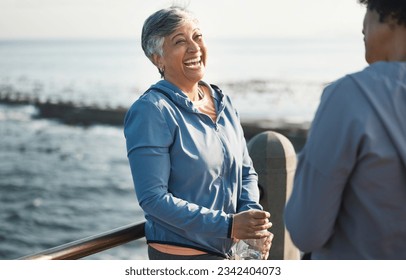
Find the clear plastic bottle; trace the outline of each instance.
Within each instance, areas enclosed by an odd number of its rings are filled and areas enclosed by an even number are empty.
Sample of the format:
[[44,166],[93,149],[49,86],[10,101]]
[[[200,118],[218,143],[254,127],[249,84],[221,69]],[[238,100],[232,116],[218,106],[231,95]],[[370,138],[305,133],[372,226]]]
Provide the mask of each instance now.
[[262,258],[262,251],[264,243],[265,242],[267,238],[265,236],[264,238],[258,239],[248,239],[240,240],[234,245],[233,250],[234,259],[237,260],[261,260]]

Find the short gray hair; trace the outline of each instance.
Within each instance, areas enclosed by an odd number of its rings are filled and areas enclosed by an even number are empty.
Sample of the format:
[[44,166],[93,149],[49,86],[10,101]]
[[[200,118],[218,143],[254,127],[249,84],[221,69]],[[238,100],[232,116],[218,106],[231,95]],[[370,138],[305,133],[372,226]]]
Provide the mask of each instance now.
[[198,22],[194,15],[185,8],[180,7],[176,6],[172,6],[172,7],[160,10],[154,13],[145,20],[142,31],[141,40],[142,48],[146,56],[151,60],[153,54],[163,55],[163,48],[164,38],[169,35],[173,33],[181,24],[188,20]]

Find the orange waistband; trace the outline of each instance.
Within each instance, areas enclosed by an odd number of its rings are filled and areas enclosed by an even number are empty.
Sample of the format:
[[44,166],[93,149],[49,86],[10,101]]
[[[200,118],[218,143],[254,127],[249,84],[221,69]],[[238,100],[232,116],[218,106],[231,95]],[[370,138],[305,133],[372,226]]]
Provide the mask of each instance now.
[[182,255],[186,256],[197,255],[207,254],[207,252],[202,251],[195,249],[184,247],[172,245],[155,243],[149,243],[148,245],[157,250],[163,253],[177,255]]

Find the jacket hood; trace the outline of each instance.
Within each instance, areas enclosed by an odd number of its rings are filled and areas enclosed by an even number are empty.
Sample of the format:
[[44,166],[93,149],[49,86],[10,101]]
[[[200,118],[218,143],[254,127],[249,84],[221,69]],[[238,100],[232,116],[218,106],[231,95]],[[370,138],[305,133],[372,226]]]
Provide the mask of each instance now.
[[[178,106],[190,111],[196,111],[193,105],[193,103],[181,89],[169,82],[165,80],[162,80],[157,83],[149,88],[147,92],[156,90],[163,94]],[[224,102],[223,101],[224,96],[220,89],[216,86],[210,85],[202,81],[198,83],[207,86],[210,90],[211,94],[215,101],[216,107],[217,105],[218,112],[222,112]]]

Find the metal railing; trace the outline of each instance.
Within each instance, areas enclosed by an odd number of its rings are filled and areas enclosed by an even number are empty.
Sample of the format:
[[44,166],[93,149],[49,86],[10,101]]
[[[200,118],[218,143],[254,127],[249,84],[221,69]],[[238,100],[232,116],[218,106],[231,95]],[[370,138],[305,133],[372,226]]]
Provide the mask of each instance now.
[[144,229],[145,223],[143,220],[142,222],[131,224],[103,233],[69,243],[56,247],[31,255],[20,258],[22,260],[69,260],[80,259],[94,254],[132,241],[138,239],[145,237]]

